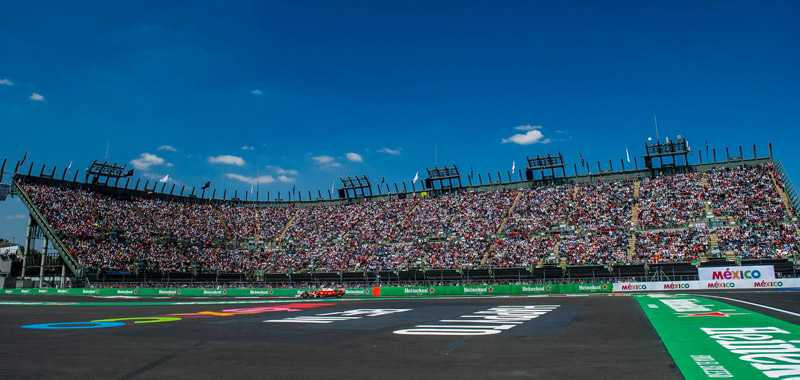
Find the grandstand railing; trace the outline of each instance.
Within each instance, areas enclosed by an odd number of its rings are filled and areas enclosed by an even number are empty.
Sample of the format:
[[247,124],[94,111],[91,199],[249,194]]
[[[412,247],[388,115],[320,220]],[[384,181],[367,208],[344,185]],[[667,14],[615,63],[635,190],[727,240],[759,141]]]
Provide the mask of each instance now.
[[788,174],[780,161],[775,161],[775,166],[777,171],[780,176],[784,186],[784,189],[794,209],[796,215],[799,210],[800,212],[800,197],[797,192]]
[[16,177],[12,181],[12,186],[15,192],[29,211],[30,216],[34,219],[52,245],[56,248],[64,264],[69,268],[73,275],[79,278],[83,277],[84,270],[82,266],[70,252],[70,251],[58,236],[35,205],[29,196],[24,190]]

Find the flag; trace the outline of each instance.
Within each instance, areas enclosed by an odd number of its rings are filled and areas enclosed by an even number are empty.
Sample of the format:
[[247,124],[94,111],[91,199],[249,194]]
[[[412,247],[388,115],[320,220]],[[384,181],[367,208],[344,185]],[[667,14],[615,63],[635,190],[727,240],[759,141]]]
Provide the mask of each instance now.
[[68,174],[71,173],[71,168],[73,161],[71,160],[68,166],[67,171]]
[[412,181],[412,184],[417,183],[415,182],[419,179],[418,176],[418,172],[416,172],[415,176]]
[[333,193],[335,189],[335,182],[336,181],[332,182],[331,193]]
[[27,156],[27,153],[29,152],[26,151],[22,160],[20,163],[20,165],[23,165],[26,160]]
[[168,174],[166,175],[157,182],[161,183],[165,183],[168,182],[169,178],[169,175]]
[[131,169],[125,173],[124,176],[125,177],[133,176],[134,172],[134,169]]
[[210,186],[210,181],[209,181],[200,188],[203,189],[203,190],[209,188]]
[[383,183],[384,185],[385,179],[385,177],[386,176],[382,177],[382,179],[379,185],[380,187]]
[[706,138],[705,143],[705,149],[708,157],[708,152],[709,148],[708,143]]
[[292,194],[295,194],[295,185],[293,185],[292,192]]
[[515,172],[515,161],[512,161],[512,165],[511,172]]
[[251,184],[251,188],[250,193],[253,194],[254,192],[254,186],[255,185]]
[[583,159],[582,154],[579,154],[580,156],[581,165],[584,166],[584,157]]
[[629,163],[631,162],[628,149],[626,146],[626,152],[627,162]]

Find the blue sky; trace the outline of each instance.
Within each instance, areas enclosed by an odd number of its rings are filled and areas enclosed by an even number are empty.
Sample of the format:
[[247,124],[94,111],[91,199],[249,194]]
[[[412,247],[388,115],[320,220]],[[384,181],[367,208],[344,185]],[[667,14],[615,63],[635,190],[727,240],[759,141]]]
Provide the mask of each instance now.
[[[522,167],[526,156],[562,152],[570,168],[582,155],[589,162],[619,162],[628,147],[632,156],[641,156],[646,137],[655,137],[653,113],[658,115],[660,137],[684,135],[694,150],[704,150],[704,140],[719,151],[744,144],[747,156],[755,143],[765,153],[767,140],[797,182],[800,162],[793,150],[798,136],[800,89],[799,2],[790,1],[647,2],[421,1],[385,2],[365,1],[85,2],[3,1],[0,5],[0,119],[4,137],[2,156],[16,162],[28,151],[28,162],[85,169],[93,159],[103,159],[110,140],[109,160],[137,167],[137,177],[157,179],[167,174],[177,185],[199,186],[210,180],[213,188],[246,191],[259,173],[262,191],[326,190],[344,174],[368,174],[374,181],[401,182],[434,165],[434,141],[439,165],[456,164],[465,172],[487,173]],[[24,238],[24,208],[15,200],[0,204],[0,238]]]

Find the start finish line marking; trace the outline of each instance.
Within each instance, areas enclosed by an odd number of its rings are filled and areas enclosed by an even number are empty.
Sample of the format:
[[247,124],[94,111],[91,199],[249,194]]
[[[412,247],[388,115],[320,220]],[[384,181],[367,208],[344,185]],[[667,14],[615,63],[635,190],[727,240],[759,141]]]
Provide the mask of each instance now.
[[470,336],[498,334],[545,314],[559,307],[561,305],[533,305],[523,306],[511,305],[494,307],[487,310],[461,316],[456,319],[443,319],[438,322],[442,324],[430,324],[418,325],[410,329],[396,330],[393,334],[405,335],[452,336]]

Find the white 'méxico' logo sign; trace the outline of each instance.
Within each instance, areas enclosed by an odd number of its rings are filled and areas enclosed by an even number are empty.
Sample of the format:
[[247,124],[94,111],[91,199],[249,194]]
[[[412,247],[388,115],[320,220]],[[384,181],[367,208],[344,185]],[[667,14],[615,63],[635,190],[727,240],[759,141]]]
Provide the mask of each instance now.
[[698,268],[699,281],[720,281],[743,280],[752,280],[775,279],[774,266],[770,265],[763,265],[761,266],[736,266],[724,267]]

